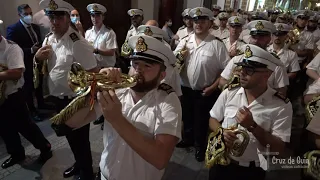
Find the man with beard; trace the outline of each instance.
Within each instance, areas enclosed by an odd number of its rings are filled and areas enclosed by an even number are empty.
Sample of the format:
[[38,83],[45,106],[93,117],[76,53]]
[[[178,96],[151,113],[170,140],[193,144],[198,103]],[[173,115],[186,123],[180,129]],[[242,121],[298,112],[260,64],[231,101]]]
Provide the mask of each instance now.
[[[74,8],[67,2],[60,0],[42,0],[39,5],[43,9],[45,9],[46,14],[49,18],[51,25],[52,33],[48,34],[43,44],[43,47],[38,50],[35,56],[35,62],[38,63],[47,60],[49,93],[56,107],[56,112],[58,113],[68,105],[73,100],[76,95],[70,88],[68,84],[68,73],[73,62],[78,62],[85,68],[83,69],[93,72],[98,72],[97,64],[93,52],[94,50],[83,37],[70,26],[70,13]],[[66,137],[73,153],[76,161],[74,165],[66,170],[62,175],[66,178],[80,174],[79,179],[89,180],[93,178],[92,159],[89,137],[90,124],[82,127],[67,134]]]
[[193,31],[193,22],[192,18],[190,18],[189,14],[190,8],[188,8],[184,10],[182,14],[184,25],[185,26],[180,27],[177,32],[175,36],[173,37],[175,40],[175,45],[178,45],[180,41],[190,35]]
[[268,86],[268,79],[277,66],[281,66],[281,62],[271,54],[257,46],[248,44],[243,46],[244,54],[244,58],[239,62],[235,64],[242,67],[240,71],[240,85],[236,87],[231,87],[223,91],[214,105],[210,112],[210,130],[215,131],[222,130],[223,134],[221,137],[224,141],[226,148],[232,148],[234,142],[238,137],[233,130],[225,129],[233,127],[245,131],[249,136],[249,144],[247,145],[243,154],[237,157],[229,155],[230,160],[230,164],[225,166],[218,164],[210,168],[209,175],[209,180],[224,179],[228,180],[239,179],[243,180],[248,179],[255,179],[262,180],[265,178],[266,160],[260,152],[266,152],[268,145],[270,152],[277,152],[281,155],[285,149],[285,143],[290,141],[292,117],[292,106],[290,102],[273,89]]
[[[168,85],[159,83],[166,77],[165,69],[168,62],[175,58],[171,50],[158,40],[152,37],[139,35],[130,37],[128,43],[133,52],[130,57],[132,64],[129,75],[137,77],[137,83],[134,87],[98,92],[97,98],[99,103],[95,103],[94,110],[90,111],[90,107],[83,108],[67,121],[65,124],[71,128],[78,128],[82,125],[90,122],[103,113],[105,119],[103,136],[104,148],[102,154],[100,163],[101,175],[101,180],[111,179],[126,180],[161,180],[164,170],[168,163],[176,145],[181,137],[181,107],[179,99],[172,88]],[[105,74],[112,80],[116,82],[121,79],[119,69],[113,68],[107,68],[100,71]],[[88,118],[82,119],[76,118],[77,114]]]
[[308,21],[307,28],[308,31],[312,33],[314,38],[313,37],[314,43],[317,43],[320,39],[320,29],[318,27],[318,20],[320,20],[320,15],[316,15],[318,14],[311,16]]
[[220,73],[225,67],[230,59],[227,51],[222,41],[210,34],[209,29],[211,28],[213,15],[211,10],[203,7],[198,7],[193,9],[189,13],[194,21],[194,32],[187,38],[181,41],[175,51],[175,53],[178,57],[182,50],[186,49],[188,53],[184,54],[184,65],[180,73],[182,89],[182,93],[183,95],[181,99],[183,114],[184,129],[183,140],[179,143],[177,147],[186,148],[194,145],[196,149],[195,156],[196,160],[200,162],[204,160],[205,151],[207,143],[206,138],[207,136],[209,112],[220,92],[218,86]]
[[245,24],[245,20],[241,17],[237,16],[233,16],[228,19],[228,21],[229,37],[225,39],[222,40],[226,47],[231,58],[239,54],[239,50],[238,50],[242,45],[247,44],[244,41],[239,39],[239,37],[242,31],[243,25]]
[[224,12],[220,12],[222,13],[219,13],[218,18],[220,23],[219,24],[219,28],[215,30],[213,29],[211,29],[211,34],[218,38],[222,40],[223,39],[225,39],[229,37],[229,32],[227,26],[228,21],[229,17],[230,17],[228,13]]
[[[260,47],[261,48],[266,49],[271,39],[271,34],[276,31],[274,24],[268,21],[262,20],[256,20],[249,23],[248,24],[248,28],[250,31],[250,44],[252,44]],[[282,66],[278,66],[271,75],[269,80],[268,80],[270,87],[275,89],[280,92],[284,95],[286,95],[287,89],[286,85],[289,85],[289,79],[282,63]],[[236,69],[235,63],[240,62],[241,62],[244,57],[243,53],[239,55],[234,57],[230,60],[228,64],[221,74],[221,76],[219,84],[220,88],[226,87],[224,86],[229,83],[228,81],[232,79],[234,75],[238,73]],[[234,82],[236,84],[240,82]]]
[[142,26],[142,23],[144,19],[143,14],[143,10],[141,9],[131,9],[127,12],[128,14],[131,18],[131,22],[132,24],[128,32],[127,31],[126,41],[132,36],[137,35],[137,29],[141,24]]

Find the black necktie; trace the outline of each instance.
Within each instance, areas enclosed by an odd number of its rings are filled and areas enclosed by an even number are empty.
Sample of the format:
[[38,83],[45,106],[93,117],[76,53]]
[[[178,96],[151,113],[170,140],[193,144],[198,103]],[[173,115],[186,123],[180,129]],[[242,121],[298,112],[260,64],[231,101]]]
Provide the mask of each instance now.
[[27,28],[31,37],[31,38],[33,42],[34,45],[37,41],[37,40],[32,30],[31,26],[28,26]]

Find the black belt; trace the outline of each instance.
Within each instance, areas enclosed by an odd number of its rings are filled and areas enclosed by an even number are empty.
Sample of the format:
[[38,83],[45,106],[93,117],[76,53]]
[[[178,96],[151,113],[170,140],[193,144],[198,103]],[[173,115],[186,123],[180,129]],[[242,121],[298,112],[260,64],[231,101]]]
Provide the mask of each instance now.
[[233,164],[235,164],[239,166],[246,167],[257,167],[255,161],[251,161],[249,162],[249,166],[243,166],[239,164],[242,164],[238,161],[234,160],[230,158],[230,162]]

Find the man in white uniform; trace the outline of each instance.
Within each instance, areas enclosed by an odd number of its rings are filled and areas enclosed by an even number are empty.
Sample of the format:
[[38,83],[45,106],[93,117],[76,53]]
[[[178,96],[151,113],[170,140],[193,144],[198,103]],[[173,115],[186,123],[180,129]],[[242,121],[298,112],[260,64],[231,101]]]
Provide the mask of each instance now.
[[306,104],[311,101],[314,97],[319,95],[320,93],[320,54],[319,52],[318,54],[307,66],[306,74],[308,75],[309,79],[309,80],[307,83],[307,88],[305,92],[304,93],[304,100],[305,104]]
[[220,13],[221,7],[217,5],[212,5],[213,19],[214,17],[213,22],[214,20],[214,25],[218,27],[220,22],[219,23],[218,14]]
[[[172,59],[169,59],[168,65],[167,63],[166,66],[166,75],[165,79],[162,80],[162,83],[165,83],[171,86],[175,91],[178,97],[181,97],[182,95],[181,87],[180,82],[180,77],[178,72],[174,67],[176,60],[176,58]],[[170,46],[163,38],[165,36],[166,32],[159,28],[155,26],[152,26],[142,25],[138,27],[138,35],[145,35],[153,37],[164,43],[171,51]]]
[[[251,12],[251,13],[248,18],[249,24],[251,21],[258,20],[268,20],[268,16],[264,12],[260,12],[256,11],[258,12]],[[250,29],[246,28],[245,28],[240,35],[239,39],[242,39],[244,42],[249,43],[250,43],[251,36],[250,35]]]
[[228,38],[229,36],[229,32],[227,26],[228,21],[229,17],[230,17],[228,13],[224,12],[220,12],[222,13],[219,13],[218,18],[220,23],[219,24],[219,28],[215,30],[213,29],[211,29],[211,34],[218,38],[222,40]]
[[239,39],[239,37],[242,31],[243,25],[245,24],[245,20],[241,17],[237,16],[233,16],[228,19],[228,21],[229,37],[225,39],[222,40],[226,47],[231,58],[239,54],[239,50],[238,50],[242,45],[246,44],[243,40]]
[[317,43],[320,39],[320,29],[318,27],[318,20],[320,20],[320,15],[316,14],[312,16],[311,16],[308,21],[307,28],[307,30],[313,34],[313,39],[314,43]]
[[185,26],[180,27],[177,32],[175,36],[174,37],[175,41],[175,45],[177,46],[181,40],[185,38],[190,35],[193,31],[193,21],[191,17],[189,15],[190,8],[188,8],[184,10],[182,14],[184,25]]
[[[276,31],[274,24],[268,21],[260,20],[256,20],[249,23],[248,24],[248,29],[251,29],[250,34],[251,38],[250,40],[250,44],[256,45],[264,49],[266,49],[271,39],[271,34]],[[286,72],[284,65],[280,66],[278,66],[271,75],[269,80],[268,80],[270,87],[275,89],[286,95],[287,89],[287,85],[289,85],[289,79]],[[244,57],[244,54],[241,54],[232,58],[228,64],[221,74],[221,76],[219,84],[220,88],[223,88],[227,83],[228,85],[228,81],[232,79],[235,68],[235,63],[240,62],[241,62]],[[244,49],[241,49],[242,52],[244,52]],[[236,84],[240,82],[238,82],[233,83]]]
[[131,10],[127,10],[129,11],[127,12],[131,19],[131,22],[132,24],[130,28],[127,33],[126,40],[126,41],[132,36],[137,35],[137,29],[141,24],[142,26],[143,19],[144,21],[143,10],[141,9],[129,9]]
[[40,158],[43,162],[52,157],[51,146],[37,125],[29,118],[29,114],[22,90],[24,82],[23,72],[25,69],[22,49],[15,43],[9,40],[6,40],[0,33],[0,73],[1,87],[4,91],[0,95],[0,112],[1,116],[0,135],[4,142],[8,153],[11,156],[3,162],[1,166],[4,169],[12,166],[24,160],[25,158],[25,150],[21,143],[20,134],[31,142],[33,146],[41,151]]
[[[48,80],[49,92],[56,106],[56,112],[59,113],[63,108],[69,104],[76,95],[70,88],[68,84],[68,73],[73,62],[77,62],[81,64],[85,70],[93,72],[98,72],[97,64],[93,52],[94,50],[83,37],[70,26],[70,13],[74,8],[67,2],[60,0],[42,0],[40,3],[40,7],[45,10],[52,27],[52,33],[48,34],[43,44],[43,47],[38,50],[35,56],[35,60],[37,63],[43,61],[48,60],[48,65],[47,67],[49,74]],[[74,165],[66,170],[63,175],[66,178],[80,174],[80,180],[93,178],[92,160],[89,137],[90,124],[89,124],[65,135],[67,139],[76,161]]]
[[184,127],[184,132],[183,141],[178,144],[178,147],[183,147],[196,146],[195,158],[200,162],[203,161],[206,147],[206,141],[208,126],[209,111],[221,91],[218,88],[219,76],[220,72],[224,69],[230,59],[226,48],[221,40],[219,40],[209,33],[209,29],[211,28],[213,15],[211,10],[203,7],[198,7],[190,10],[190,15],[194,20],[194,33],[184,40],[180,42],[174,53],[178,56],[185,46],[188,52],[184,59],[184,66],[180,73],[183,97],[181,99],[182,104]]
[[86,31],[85,35],[85,39],[93,46],[95,50],[94,51],[95,57],[97,61],[98,67],[102,68],[107,67],[114,67],[116,62],[116,57],[115,53],[117,48],[118,48],[116,39],[116,35],[114,31],[110,28],[105,26],[103,23],[104,17],[105,19],[106,8],[99,4],[96,3],[92,4],[88,4],[87,9],[91,15],[91,19],[93,26],[92,28]]
[[229,156],[231,160],[229,165],[215,165],[210,169],[209,176],[209,180],[222,179],[230,180],[235,179],[255,179],[264,180],[266,167],[261,165],[267,162],[259,152],[266,152],[268,144],[270,147],[270,152],[279,152],[281,156],[285,149],[285,143],[290,141],[292,117],[292,106],[288,99],[284,98],[277,92],[268,86],[267,80],[277,66],[281,65],[281,62],[271,54],[257,46],[248,44],[243,46],[245,56],[243,60],[237,63],[237,66],[242,66],[240,74],[240,85],[236,87],[232,87],[223,91],[214,105],[210,112],[210,128],[213,132],[222,129],[224,142],[227,148],[232,148],[234,141],[239,138],[233,131],[224,129],[234,127],[242,130],[248,133],[249,137],[249,143],[241,157]]

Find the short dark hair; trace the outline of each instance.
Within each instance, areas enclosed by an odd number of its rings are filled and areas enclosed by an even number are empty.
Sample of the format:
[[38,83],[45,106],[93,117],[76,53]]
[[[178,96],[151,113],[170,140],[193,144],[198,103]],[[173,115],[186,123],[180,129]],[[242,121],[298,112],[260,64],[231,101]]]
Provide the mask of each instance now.
[[20,5],[17,7],[18,13],[21,13],[23,9],[24,10],[28,8],[29,8],[31,7],[27,4],[24,4]]

